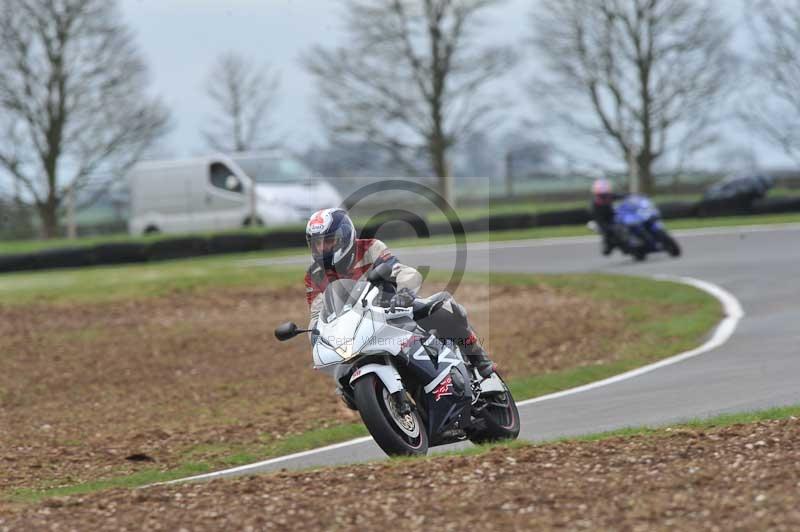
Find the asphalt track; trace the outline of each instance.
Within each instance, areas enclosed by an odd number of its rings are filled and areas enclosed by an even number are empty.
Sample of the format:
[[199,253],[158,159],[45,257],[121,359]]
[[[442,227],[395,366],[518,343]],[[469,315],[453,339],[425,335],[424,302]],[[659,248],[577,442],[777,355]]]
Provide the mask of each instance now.
[[[636,263],[617,254],[608,259],[600,256],[596,237],[522,241],[478,244],[468,249],[467,271],[550,273],[597,272],[647,276],[691,277],[712,283],[736,296],[745,314],[725,345],[647,372],[574,393],[558,394],[545,400],[531,400],[520,407],[522,438],[535,441],[611,430],[630,426],[661,425],[693,418],[800,403],[800,225],[681,231],[676,233],[684,249],[684,257],[678,260],[655,254],[645,263]],[[357,440],[201,477],[197,479],[375,460],[386,457],[369,437]],[[454,252],[452,246],[396,250],[403,263],[434,268],[452,268]],[[297,259],[262,260],[259,264],[291,263]],[[448,450],[451,446],[431,450]],[[535,334],[535,322],[530,329]]]

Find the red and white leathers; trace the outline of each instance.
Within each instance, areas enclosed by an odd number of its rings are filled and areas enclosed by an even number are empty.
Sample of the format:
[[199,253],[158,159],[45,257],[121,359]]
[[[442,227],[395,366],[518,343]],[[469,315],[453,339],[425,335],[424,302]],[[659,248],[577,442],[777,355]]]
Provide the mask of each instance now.
[[339,279],[359,279],[374,265],[389,263],[393,265],[392,276],[396,283],[398,289],[405,288],[417,293],[422,284],[422,275],[414,268],[400,263],[383,242],[377,239],[355,239],[355,254],[353,258],[353,263],[347,272],[327,270],[315,262],[309,269],[305,276],[306,297],[310,308],[310,320],[308,328],[314,329],[324,302],[322,295],[330,282]]
[[[323,294],[329,283],[338,279],[350,279],[357,280],[375,265],[386,263],[393,264],[392,277],[396,284],[398,290],[406,288],[416,294],[422,283],[422,276],[415,268],[401,264],[382,241],[375,239],[355,239],[355,253],[352,266],[345,272],[325,269],[315,262],[305,274],[306,295],[310,310],[310,319],[308,329],[314,329],[324,304]],[[448,292],[440,292],[431,296],[427,301],[438,303],[431,307],[435,309],[431,314],[421,318],[417,323],[422,327],[429,330],[435,328],[445,338],[458,343],[482,377],[488,378],[494,370],[494,365],[481,345],[476,334],[468,322],[466,311]],[[313,333],[310,338],[314,343]]]

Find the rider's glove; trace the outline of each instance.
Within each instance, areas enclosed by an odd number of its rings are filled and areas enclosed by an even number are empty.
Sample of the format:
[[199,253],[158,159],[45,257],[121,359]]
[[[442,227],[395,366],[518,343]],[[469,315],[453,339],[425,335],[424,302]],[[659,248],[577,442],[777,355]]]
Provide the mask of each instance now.
[[390,300],[390,312],[394,312],[397,307],[410,307],[413,303],[416,297],[413,291],[408,288],[401,288],[394,294]]

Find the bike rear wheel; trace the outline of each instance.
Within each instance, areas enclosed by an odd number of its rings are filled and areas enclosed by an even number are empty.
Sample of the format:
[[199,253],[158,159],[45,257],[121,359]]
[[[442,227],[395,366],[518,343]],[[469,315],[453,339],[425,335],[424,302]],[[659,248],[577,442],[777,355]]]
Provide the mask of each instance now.
[[468,435],[469,440],[475,444],[482,444],[495,441],[515,439],[519,436],[520,428],[520,419],[518,409],[514,399],[504,382],[503,383],[506,392],[493,394],[487,397],[480,398],[482,408],[477,417],[483,420],[485,427]]

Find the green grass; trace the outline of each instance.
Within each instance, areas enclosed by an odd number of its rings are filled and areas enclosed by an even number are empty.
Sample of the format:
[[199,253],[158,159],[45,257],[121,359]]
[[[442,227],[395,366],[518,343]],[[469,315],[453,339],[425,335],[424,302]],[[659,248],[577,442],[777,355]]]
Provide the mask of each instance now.
[[[613,438],[648,437],[668,437],[672,431],[685,429],[704,430],[763,421],[787,419],[793,417],[800,417],[800,405],[731,414],[726,414],[708,418],[697,418],[682,422],[656,426],[630,427],[616,430],[573,437],[559,438],[539,443],[517,440],[473,446],[462,450],[435,453],[422,457],[405,457],[393,458],[390,463],[399,466],[413,461],[438,459],[449,456],[478,456],[498,447],[514,449],[535,446],[547,446],[576,441],[600,441]],[[45,489],[18,489],[6,497],[14,502],[33,503],[53,497],[85,494],[113,488],[133,488],[205,473],[211,470],[210,464],[201,463],[186,463],[175,470],[165,471],[155,469],[145,470],[129,475],[69,486],[53,487]],[[273,454],[261,454],[254,456],[243,454],[230,457],[229,465],[239,465],[314,448],[367,435],[366,429],[360,424],[349,424],[310,432],[303,435],[288,438],[272,447]]]
[[[551,446],[563,443],[580,441],[591,442],[597,442],[613,438],[658,437],[667,437],[675,431],[686,430],[707,430],[766,421],[774,421],[800,417],[800,405],[777,407],[768,409],[721,415],[707,418],[696,418],[685,421],[655,426],[628,427],[605,432],[559,438],[536,443],[522,440],[512,440],[475,446],[460,450],[431,454],[421,458],[427,460],[445,456],[474,456],[483,454],[493,449],[500,447],[513,449],[537,446]],[[392,463],[401,464],[421,459],[418,457],[392,459]]]
[[613,438],[658,437],[667,437],[675,431],[684,430],[706,430],[765,421],[772,421],[788,419],[792,417],[800,417],[800,405],[795,405],[731,414],[725,414],[708,418],[697,418],[676,423],[672,423],[656,426],[629,427],[605,432],[559,438],[536,443],[523,440],[511,440],[474,446],[464,449],[430,454],[423,457],[410,457],[392,458],[391,463],[400,465],[412,461],[436,459],[440,457],[455,456],[478,456],[499,447],[511,449],[526,448],[536,446],[552,446],[567,442],[583,441],[588,442],[597,442]]
[[[696,346],[721,317],[721,309],[714,298],[694,288],[670,282],[611,275],[529,275],[474,273],[464,278],[471,282],[529,285],[543,283],[563,291],[611,303],[623,309],[629,322],[641,340],[624,348],[621,361],[510,380],[509,385],[518,401],[598,380]],[[227,259],[215,258],[160,264],[153,275],[153,265],[122,267],[28,275],[45,278],[49,276],[77,276],[77,282],[61,286],[61,290],[30,284],[11,301],[20,302],[40,299],[44,290],[52,301],[103,300],[109,297],[146,297],[174,291],[176,282],[185,290],[259,282],[295,284],[302,270],[295,268],[258,268],[242,267]],[[145,470],[135,474],[71,486],[46,486],[41,489],[18,490],[9,495],[14,500],[29,502],[54,496],[83,493],[116,487],[133,487],[205,472],[221,466],[235,466],[302,451],[367,435],[365,427],[360,423],[331,426],[282,439],[269,439],[258,445],[219,444],[211,446],[197,446],[185,452],[182,465],[175,471]],[[656,315],[647,308],[654,302],[683,310],[670,316]],[[440,281],[446,277],[442,272],[432,272],[430,281]],[[480,447],[469,452],[482,452]],[[0,281],[0,294],[4,295]]]
[[[221,445],[201,445],[186,451],[184,463],[177,468],[166,471],[155,469],[147,469],[131,474],[66,486],[45,487],[38,489],[27,488],[14,490],[10,493],[5,495],[6,499],[16,502],[31,503],[53,497],[84,494],[115,488],[132,488],[202,474],[211,471],[215,463],[199,460],[198,456],[202,454],[227,452],[236,447]],[[236,466],[311,449],[368,435],[366,428],[359,424],[345,424],[310,431],[278,440],[274,440],[261,446],[238,450],[227,456],[221,463],[226,466]]]
[[647,436],[668,436],[673,430],[705,430],[766,421],[784,420],[793,417],[800,417],[800,405],[795,405],[746,412],[727,414],[704,418],[695,418],[684,421],[654,426],[627,427],[620,429],[598,433],[556,439],[544,443],[550,443],[566,441],[601,441],[609,438]]
[[7,254],[27,253],[49,249],[84,247],[89,247],[101,244],[118,243],[151,243],[161,240],[186,237],[208,237],[216,235],[249,233],[254,234],[267,234],[272,231],[282,231],[289,230],[304,231],[305,224],[293,224],[289,225],[271,228],[259,227],[245,227],[224,231],[212,231],[171,234],[155,234],[139,236],[132,236],[125,233],[99,236],[81,237],[76,239],[60,238],[45,240],[14,240],[0,241],[0,255]]
[[189,292],[212,287],[230,287],[260,285],[285,286],[296,284],[302,281],[302,269],[274,267],[267,268],[247,265],[245,261],[253,258],[276,257],[292,253],[285,251],[267,253],[250,253],[141,264],[32,272],[19,272],[0,276],[0,303],[9,305],[42,302],[54,304],[66,302],[95,302],[142,298]]
[[129,475],[66,486],[52,487],[45,489],[33,489],[25,488],[12,491],[5,498],[14,502],[29,503],[34,503],[47,498],[63,496],[86,494],[98,491],[116,488],[132,488],[191,476],[208,472],[210,467],[206,464],[184,464],[178,468],[167,471],[152,469],[143,470]]
[[198,456],[212,454],[221,457],[220,463],[227,466],[237,466],[304,451],[369,435],[366,427],[360,423],[348,423],[312,430],[299,434],[280,439],[269,438],[266,442],[260,445],[242,446],[219,444],[198,446],[188,450],[183,457],[189,461],[196,461]]
[[[475,232],[466,234],[464,239],[468,243],[496,242],[520,240],[570,237],[588,237],[596,235],[584,225],[565,225],[567,226],[537,227],[524,229],[484,232]],[[732,227],[754,225],[771,225],[793,223],[800,223],[800,213],[794,214],[785,214],[683,219],[666,221],[665,224],[669,230],[700,229],[720,227]],[[406,238],[387,241],[394,248],[434,245],[450,245],[455,244],[456,240],[452,234],[433,236],[429,238]]]
[[[800,223],[800,213],[785,214],[700,218],[692,218],[666,221],[665,225],[671,230],[696,229],[719,227],[731,227],[749,225],[758,225],[762,224],[769,225],[791,223]],[[571,236],[585,236],[593,234],[584,224],[575,226],[563,226],[504,231],[493,231],[486,240],[511,240],[533,238],[541,238]],[[478,235],[471,235],[470,240]]]
[[[542,276],[517,276],[502,274],[491,274],[491,282],[502,284],[528,284],[541,282],[577,295],[588,296],[599,301],[608,302],[623,310],[627,322],[639,340],[635,343],[624,346],[619,353],[617,361],[510,380],[509,385],[515,397],[520,400],[535,397],[578,386],[613,376],[696,347],[722,317],[722,310],[717,300],[705,293],[692,287],[667,281],[658,281],[634,277],[598,274],[575,276],[564,275]],[[667,316],[658,313],[664,306],[684,309]]]
[[[588,191],[585,199],[578,200],[558,201],[549,200],[544,198],[530,198],[513,201],[495,200],[488,200],[485,204],[462,206],[457,209],[459,218],[463,221],[479,219],[484,217],[511,214],[535,214],[563,210],[587,208],[589,203]],[[660,193],[651,197],[656,204],[675,202],[698,202],[702,197],[701,193],[674,194],[668,193]],[[790,198],[800,196],[800,189],[778,188],[769,192],[769,198]],[[447,220],[443,213],[435,212],[428,215],[428,222],[442,222]]]
[[[214,234],[237,233],[242,232],[260,234],[274,230],[303,230],[303,224],[292,225],[272,228],[240,228],[229,231],[217,232],[203,232],[167,235],[159,234],[135,237],[123,234],[88,237],[83,237],[73,240],[64,238],[45,240],[0,241],[0,255],[32,252],[36,251],[69,247],[87,247],[103,243],[134,242],[147,243],[169,238],[188,236],[208,237]],[[559,210],[587,208],[588,201],[588,192],[585,200],[555,201],[546,197],[520,199],[512,201],[500,200],[489,200],[484,204],[460,207],[456,210],[461,221],[474,220],[492,215],[515,214],[525,213],[529,214],[550,212]],[[669,224],[676,228],[687,227],[707,227],[719,224],[726,225],[742,225],[748,223],[780,223],[765,220],[770,216],[761,215],[754,217],[733,217],[729,219],[683,220]],[[663,193],[652,196],[655,202],[660,203],[684,201],[689,202],[701,199],[702,194],[673,194]],[[800,189],[778,188],[770,191],[769,197],[773,198],[800,197]],[[578,232],[563,232],[559,230],[549,234],[547,230],[560,228],[542,228],[546,236],[564,236],[586,234],[581,225]],[[427,213],[427,222],[437,223],[446,221],[444,214],[437,211]],[[760,222],[747,221],[742,218],[766,219]],[[793,217],[790,221],[800,221],[800,215],[787,215]],[[369,217],[356,217],[357,222],[365,222]],[[521,238],[538,238],[537,233],[533,236],[526,236]]]

